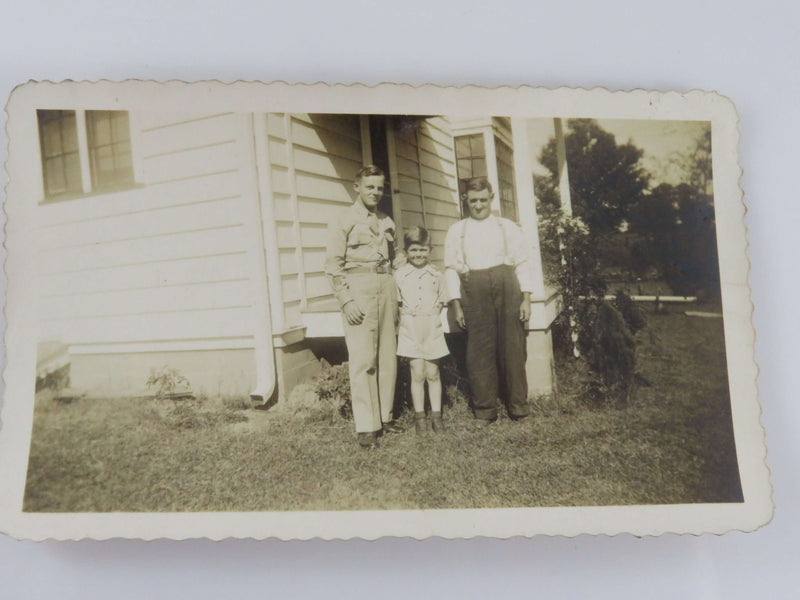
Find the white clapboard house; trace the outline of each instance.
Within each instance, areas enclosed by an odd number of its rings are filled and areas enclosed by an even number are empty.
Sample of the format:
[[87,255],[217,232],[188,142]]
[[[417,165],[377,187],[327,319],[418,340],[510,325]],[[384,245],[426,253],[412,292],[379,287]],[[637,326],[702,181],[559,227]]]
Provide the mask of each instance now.
[[[501,118],[458,119],[377,115],[241,113],[206,114],[47,109],[27,115],[40,137],[20,148],[39,169],[30,169],[24,184],[37,208],[39,240],[36,272],[39,294],[39,375],[69,363],[72,387],[97,395],[135,395],[142,392],[152,368],[171,367],[187,376],[195,393],[249,394],[261,400],[287,395],[295,385],[320,369],[314,341],[343,337],[341,318],[323,270],[327,223],[354,200],[352,177],[364,163],[382,165],[390,179],[382,207],[395,219],[399,229],[422,224],[432,232],[433,261],[441,266],[445,233],[461,216],[458,188],[460,178],[486,174],[497,191],[494,211],[519,222],[529,239],[535,261],[540,259],[530,152],[524,120]],[[532,394],[552,391],[552,351],[548,328],[555,314],[554,294],[538,280],[529,338],[529,377]]]

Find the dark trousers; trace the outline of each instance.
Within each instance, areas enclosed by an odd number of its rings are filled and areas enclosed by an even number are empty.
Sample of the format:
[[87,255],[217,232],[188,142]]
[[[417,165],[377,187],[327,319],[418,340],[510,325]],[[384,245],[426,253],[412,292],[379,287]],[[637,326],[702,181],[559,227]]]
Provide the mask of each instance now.
[[498,416],[498,396],[503,395],[510,418],[527,416],[530,410],[527,396],[528,390],[525,368],[526,356],[525,329],[518,316],[522,297],[514,267],[502,265],[488,269],[471,271],[462,277],[461,284],[462,297],[461,301],[467,328],[467,363],[468,375],[473,395],[475,418],[493,420]]

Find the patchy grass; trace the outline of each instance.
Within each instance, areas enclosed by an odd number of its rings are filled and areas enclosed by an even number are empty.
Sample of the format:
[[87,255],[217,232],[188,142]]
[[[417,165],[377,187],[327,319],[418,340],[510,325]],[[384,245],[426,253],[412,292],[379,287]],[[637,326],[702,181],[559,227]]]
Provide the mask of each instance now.
[[[730,417],[721,320],[649,314],[649,327],[638,334],[640,371],[653,385],[639,388],[628,408],[589,406],[583,395],[581,364],[571,360],[559,365],[559,395],[534,400],[535,417],[519,424],[503,418],[487,429],[476,429],[465,401],[457,402],[445,413],[446,433],[418,437],[412,432],[383,438],[379,451],[365,452],[356,445],[352,422],[340,418],[336,403],[316,403],[311,387],[300,387],[290,401],[269,411],[247,410],[247,401],[203,399],[195,402],[84,399],[71,404],[56,404],[45,396],[37,398],[24,510],[49,512],[333,510],[651,504],[742,501]],[[400,420],[413,431],[412,416],[407,412]]]

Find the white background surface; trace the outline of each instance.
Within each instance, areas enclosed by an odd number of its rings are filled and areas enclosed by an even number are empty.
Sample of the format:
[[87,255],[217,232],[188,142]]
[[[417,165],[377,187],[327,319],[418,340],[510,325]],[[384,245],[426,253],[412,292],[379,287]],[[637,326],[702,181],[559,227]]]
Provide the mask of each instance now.
[[[453,84],[572,86],[671,90],[713,89],[733,98],[741,114],[743,184],[747,206],[761,395],[777,509],[773,524],[753,534],[635,539],[630,536],[463,541],[387,539],[375,542],[135,541],[28,543],[0,537],[0,598],[145,598],[398,597],[717,598],[800,598],[798,455],[800,404],[797,398],[798,328],[798,162],[800,78],[800,5],[790,2],[714,2],[699,0],[664,2],[502,2],[406,0],[378,10],[370,1],[344,0],[319,5],[309,2],[187,2],[174,0],[29,2],[0,2],[0,97],[4,102],[14,85],[29,79],[244,79],[378,83],[382,81]],[[0,135],[0,159],[5,160],[5,137]]]

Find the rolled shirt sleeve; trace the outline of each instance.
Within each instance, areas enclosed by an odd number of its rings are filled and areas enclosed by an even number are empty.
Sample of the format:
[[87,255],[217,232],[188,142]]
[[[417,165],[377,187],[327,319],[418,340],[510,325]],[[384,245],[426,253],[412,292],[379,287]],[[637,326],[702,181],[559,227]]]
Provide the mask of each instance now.
[[327,249],[325,265],[325,272],[330,281],[333,292],[341,307],[353,299],[349,289],[344,269],[347,246],[347,231],[341,219],[334,219],[329,225],[327,235]]
[[444,263],[445,269],[443,277],[444,281],[445,294],[447,302],[461,298],[461,283],[459,274],[457,270],[457,265],[459,261],[459,245],[460,227],[463,227],[462,222],[457,222],[450,227],[446,235],[444,250]]
[[522,292],[533,293],[535,277],[533,266],[534,262],[532,258],[530,249],[519,226],[509,221],[510,225],[506,229],[511,239],[509,240],[512,253],[515,259],[515,271]]

